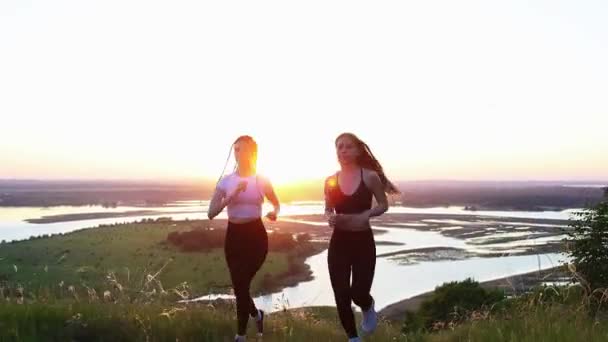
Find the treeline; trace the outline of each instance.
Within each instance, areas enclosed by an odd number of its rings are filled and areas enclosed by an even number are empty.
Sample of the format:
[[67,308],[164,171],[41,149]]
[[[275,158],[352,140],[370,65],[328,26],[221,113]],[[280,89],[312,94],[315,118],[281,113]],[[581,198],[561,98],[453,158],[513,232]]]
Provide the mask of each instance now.
[[474,187],[456,186],[411,186],[407,188],[403,187],[401,198],[402,205],[407,206],[468,206],[472,209],[536,210],[576,208],[584,207],[598,203],[602,199],[603,190],[599,188],[581,188],[558,186],[541,186],[529,187],[501,186],[497,184],[493,186],[478,186]]
[[61,190],[49,191],[40,191],[5,193],[0,193],[0,206],[40,206],[42,207],[66,205],[71,206],[94,205],[100,205],[106,207],[115,207],[119,205],[140,205],[144,206],[161,205],[174,201],[185,200],[200,200],[202,196],[207,197],[211,197],[211,192],[194,189],[178,190],[117,190],[65,191]]

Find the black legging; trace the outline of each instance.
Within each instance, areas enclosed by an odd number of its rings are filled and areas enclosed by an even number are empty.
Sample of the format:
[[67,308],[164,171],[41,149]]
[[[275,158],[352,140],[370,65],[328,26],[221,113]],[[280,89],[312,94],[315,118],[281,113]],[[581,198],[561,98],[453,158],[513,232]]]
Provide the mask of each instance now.
[[253,278],[264,262],[268,251],[268,237],[262,219],[241,224],[229,223],[227,229],[225,244],[225,255],[229,270],[236,299],[238,326],[238,335],[245,335],[249,316],[256,317],[258,312],[257,309],[249,292],[251,283]]
[[[351,300],[363,310],[367,310],[371,307],[373,299],[370,293],[374,275],[376,260],[376,249],[373,234],[371,229],[363,231],[348,231],[336,229],[332,235],[328,252],[328,264],[331,282],[340,320],[349,338],[358,336],[351,304]],[[351,271],[352,273],[352,286],[351,283]]]

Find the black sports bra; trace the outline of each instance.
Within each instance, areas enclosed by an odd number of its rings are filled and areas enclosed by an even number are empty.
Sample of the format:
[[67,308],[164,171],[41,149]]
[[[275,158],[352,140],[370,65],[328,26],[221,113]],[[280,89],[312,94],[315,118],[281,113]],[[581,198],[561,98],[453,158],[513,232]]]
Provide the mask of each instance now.
[[335,209],[335,213],[340,214],[354,214],[361,213],[367,210],[371,209],[373,193],[372,193],[365,184],[363,178],[363,169],[361,169],[361,176],[359,185],[353,194],[349,195],[344,194],[340,188],[338,180],[338,174],[335,175],[329,178],[326,185],[327,193],[329,200],[329,205]]

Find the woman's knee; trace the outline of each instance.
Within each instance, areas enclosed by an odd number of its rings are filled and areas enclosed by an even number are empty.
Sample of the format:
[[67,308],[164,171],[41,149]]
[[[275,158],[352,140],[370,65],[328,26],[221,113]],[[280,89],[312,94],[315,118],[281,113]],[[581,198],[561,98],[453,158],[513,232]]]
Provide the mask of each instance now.
[[337,307],[344,306],[350,306],[352,301],[352,299],[350,291],[346,290],[336,290],[338,289],[334,290],[334,294],[336,305]]
[[372,302],[372,298],[370,294],[368,292],[360,291],[354,291],[353,294],[352,299],[354,303],[358,306],[362,308],[366,308],[370,306]]

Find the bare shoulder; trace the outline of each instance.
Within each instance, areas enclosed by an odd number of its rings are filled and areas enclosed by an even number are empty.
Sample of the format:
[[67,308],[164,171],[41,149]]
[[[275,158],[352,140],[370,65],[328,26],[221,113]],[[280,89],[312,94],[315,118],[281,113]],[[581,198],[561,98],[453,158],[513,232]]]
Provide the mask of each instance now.
[[337,173],[337,172],[325,178],[324,187],[326,192],[330,189],[336,187],[337,183],[338,185]]
[[363,180],[364,180],[366,184],[373,184],[379,182],[381,182],[380,177],[376,171],[369,169],[364,168],[362,169],[363,173]]
[[264,183],[270,182],[270,179],[266,176],[263,174],[258,174],[260,173],[256,174],[257,180],[261,181],[262,182],[266,182]]
[[256,174],[256,181],[265,189],[272,188],[272,183],[270,179],[270,178],[263,174]]
[[221,177],[219,181],[218,181],[216,185],[216,189],[221,191],[225,192],[229,184],[232,180],[233,176],[233,174],[229,174]]
[[368,169],[363,169],[363,179],[362,179],[365,185],[371,190],[375,192],[376,191],[380,191],[380,189],[383,189],[383,185],[379,175],[376,171]]
[[337,172],[333,174],[327,177],[326,176],[325,183],[326,185],[329,184],[333,183],[337,181],[338,174]]

